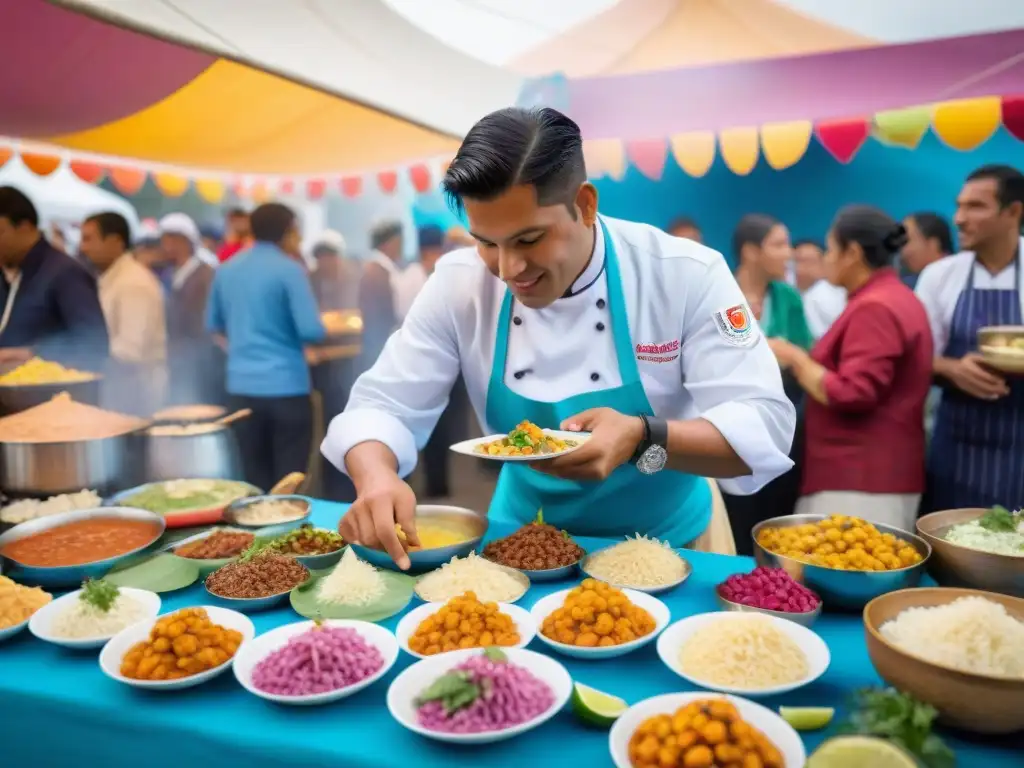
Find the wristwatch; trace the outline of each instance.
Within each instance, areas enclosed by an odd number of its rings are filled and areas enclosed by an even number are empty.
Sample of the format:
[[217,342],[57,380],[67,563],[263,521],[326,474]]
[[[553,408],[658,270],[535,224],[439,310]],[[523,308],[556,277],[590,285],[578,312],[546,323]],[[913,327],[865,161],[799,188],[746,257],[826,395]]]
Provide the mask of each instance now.
[[638,445],[631,460],[640,472],[647,475],[651,475],[660,471],[665,467],[668,456],[667,450],[668,426],[666,420],[650,417],[642,414],[638,417],[644,422],[644,436]]

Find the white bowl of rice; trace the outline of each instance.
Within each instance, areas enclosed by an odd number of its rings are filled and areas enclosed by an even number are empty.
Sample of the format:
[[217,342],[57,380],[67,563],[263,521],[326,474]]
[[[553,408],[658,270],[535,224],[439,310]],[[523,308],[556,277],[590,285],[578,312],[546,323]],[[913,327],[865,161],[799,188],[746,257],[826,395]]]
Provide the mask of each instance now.
[[830,652],[825,642],[813,631],[788,620],[761,614],[733,612],[714,612],[691,616],[674,623],[660,635],[657,645],[658,656],[669,669],[692,684],[710,690],[752,697],[777,695],[798,689],[821,677],[830,666]]
[[654,594],[660,594],[681,585],[692,573],[692,565],[667,543],[654,538],[638,535],[589,554],[580,562],[580,569],[585,575],[616,587]]
[[76,590],[45,605],[32,616],[29,622],[29,631],[41,640],[74,649],[98,648],[123,629],[139,622],[154,619],[159,613],[162,599],[154,592],[134,588],[122,587],[112,607],[104,614],[93,606],[81,600],[82,590]]

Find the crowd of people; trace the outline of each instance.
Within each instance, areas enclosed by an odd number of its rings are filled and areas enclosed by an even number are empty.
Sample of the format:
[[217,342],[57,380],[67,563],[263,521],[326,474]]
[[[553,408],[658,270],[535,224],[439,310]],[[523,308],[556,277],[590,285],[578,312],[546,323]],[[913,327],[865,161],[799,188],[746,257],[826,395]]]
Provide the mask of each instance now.
[[[985,326],[1022,324],[1021,254],[1024,175],[1009,166],[992,165],[971,173],[957,197],[953,227],[938,213],[918,212],[899,222],[872,206],[852,205],[840,210],[823,240],[793,240],[784,223],[764,214],[745,214],[736,226],[731,243],[735,284],[778,364],[785,394],[798,416],[788,459],[794,464],[752,493],[742,483],[721,485],[738,550],[749,551],[749,531],[761,519],[791,513],[855,513],[908,530],[921,510],[1001,504],[1013,508],[1024,505],[1024,452],[1018,442],[1024,413],[1024,383],[985,367],[977,351],[977,331]],[[47,241],[34,203],[15,187],[0,189],[0,302],[0,363],[8,367],[36,356],[107,374],[103,397],[119,410],[147,414],[168,403],[214,403],[253,411],[238,427],[246,479],[263,488],[292,471],[305,471],[315,430],[310,395],[314,385],[324,393],[324,425],[343,410],[356,375],[375,366],[387,344],[391,354],[367,381],[417,365],[416,360],[394,358],[400,341],[388,346],[445,251],[475,244],[483,257],[494,246],[459,230],[425,227],[419,232],[418,259],[406,266],[401,224],[382,221],[370,232],[371,253],[360,262],[347,256],[342,235],[328,230],[312,246],[313,269],[303,260],[297,213],[277,202],[228,213],[223,238],[211,240],[183,213],[168,214],[151,235],[133,239],[123,216],[100,212],[82,222],[79,253],[71,257]],[[455,368],[449,396],[431,405],[416,439],[426,451],[427,496],[448,496],[447,447],[458,435],[469,402],[462,368]],[[318,346],[326,337],[322,312],[359,309],[363,322],[360,357],[346,368],[317,367]],[[669,235],[700,243],[698,223],[680,218],[665,229]],[[533,374],[543,362],[535,356],[517,363],[516,381]],[[749,339],[738,325],[722,333],[735,347]],[[351,485],[323,489],[331,497],[353,496]],[[603,298],[597,303],[596,328],[604,331]],[[601,373],[590,373],[594,393],[602,391]],[[513,334],[530,334],[516,313]]]

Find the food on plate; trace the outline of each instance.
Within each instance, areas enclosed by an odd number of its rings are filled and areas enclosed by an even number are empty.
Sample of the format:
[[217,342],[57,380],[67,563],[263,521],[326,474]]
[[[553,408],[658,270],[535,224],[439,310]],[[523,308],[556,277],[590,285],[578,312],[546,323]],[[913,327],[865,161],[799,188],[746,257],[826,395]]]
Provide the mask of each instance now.
[[25,566],[36,567],[54,567],[71,566],[97,562],[129,553],[149,545],[161,534],[160,527],[152,522],[117,518],[93,518],[65,523],[9,543],[0,549],[0,554]]
[[698,629],[683,642],[678,655],[680,669],[686,676],[714,686],[755,691],[801,681],[808,676],[810,667],[806,654],[793,639],[780,629],[770,617],[757,614],[730,614]]
[[500,649],[491,647],[459,664],[436,680],[416,697],[417,717],[420,726],[433,731],[447,733],[479,733],[504,730],[529,721],[543,714],[554,704],[555,696],[549,685],[526,669],[511,662]]
[[295,530],[266,542],[264,548],[284,555],[301,556],[327,554],[335,552],[344,546],[344,541],[340,535],[333,531],[314,527],[310,524],[304,524]]
[[23,522],[64,512],[95,508],[102,505],[102,498],[93,490],[83,490],[76,493],[62,494],[50,497],[44,500],[36,499],[24,499],[12,502],[0,509],[0,523],[19,524]]
[[737,766],[741,768],[786,768],[782,753],[764,734],[744,720],[733,703],[723,698],[711,698],[689,702],[672,713],[655,715],[643,721],[631,735],[628,746],[629,759],[634,768],[711,768],[715,766]]
[[841,570],[866,571],[884,571],[897,570],[917,565],[923,558],[914,545],[890,533],[882,533],[872,523],[859,518],[841,515],[833,515],[818,522],[786,527],[767,527],[758,532],[757,543],[769,552],[818,566]]
[[584,647],[605,647],[616,646],[631,642],[652,633],[656,627],[656,622],[648,611],[632,603],[622,591],[598,580],[587,578],[569,592],[562,605],[543,620],[540,632],[546,637],[559,643]]
[[255,666],[252,673],[252,684],[257,689],[271,694],[285,696],[305,696],[329,692],[349,687],[373,675],[383,667],[384,659],[378,648],[368,643],[355,629],[324,626],[317,624],[311,629],[291,638],[286,645],[272,652]]
[[238,556],[252,545],[256,536],[251,532],[228,530],[214,530],[208,536],[176,547],[173,551],[176,556],[192,559],[206,560],[230,558]]
[[568,439],[563,440],[555,437],[528,421],[521,421],[506,437],[488,442],[479,443],[475,447],[475,452],[491,456],[509,456],[518,457],[558,453],[577,446],[580,441]]
[[0,418],[0,442],[31,443],[69,442],[102,439],[123,435],[144,428],[148,422],[139,418],[102,409],[72,400],[68,393],[60,393],[46,403]]
[[373,566],[357,557],[353,548],[348,548],[334,569],[317,583],[318,598],[328,603],[360,607],[367,606],[382,598],[387,593],[387,584],[381,573]]
[[34,613],[52,600],[52,596],[38,587],[27,587],[17,583],[6,577],[0,575],[0,630],[20,624],[30,618]]
[[225,429],[222,425],[211,423],[197,423],[195,424],[164,424],[151,427],[147,430],[147,434],[154,436],[185,436],[210,433]]
[[289,499],[275,500],[268,499],[243,505],[234,511],[234,519],[238,524],[257,526],[270,525],[298,520],[306,516],[308,509],[307,505]]
[[594,553],[586,561],[586,571],[591,577],[614,585],[646,589],[672,585],[682,581],[688,571],[688,563],[666,543],[653,538],[639,535]]
[[481,602],[514,602],[525,592],[523,584],[508,571],[491,561],[479,556],[474,551],[463,557],[455,557],[438,569],[424,575],[418,582],[417,591],[424,600],[431,602],[445,602],[472,590]]
[[450,600],[436,612],[421,622],[408,640],[409,648],[416,653],[427,656],[460,649],[495,646],[516,646],[521,640],[517,626],[511,617],[501,612],[499,604],[492,602],[482,603],[471,590]]
[[1024,623],[1009,614],[1003,605],[980,596],[964,596],[944,605],[907,608],[878,628],[883,638],[904,651],[933,663],[971,673],[1024,679]]
[[42,359],[38,357],[34,357],[0,376],[0,386],[16,386],[58,384],[90,381],[97,378],[96,374],[65,367],[59,363]]
[[[451,529],[440,523],[435,523],[424,520],[416,522],[416,531],[420,542],[420,546],[408,546],[409,551],[427,550],[451,546],[465,542],[469,538],[465,533]],[[396,523],[396,531],[401,541],[406,542],[407,536],[401,525]]]
[[146,618],[147,614],[145,606],[137,600],[121,591],[115,584],[104,580],[90,580],[84,582],[76,600],[72,601],[54,616],[49,632],[55,637],[69,639],[82,639],[111,636],[128,626]]
[[155,483],[119,501],[122,505],[144,509],[160,514],[169,514],[188,510],[207,509],[225,506],[231,502],[250,495],[253,487],[241,482],[224,480],[198,479],[179,479]]
[[813,591],[793,580],[784,569],[759,566],[747,575],[735,574],[731,576],[717,588],[719,595],[729,601],[748,606],[787,613],[807,613],[815,610],[821,605],[821,599]]
[[222,406],[203,404],[173,406],[163,409],[153,414],[153,419],[157,421],[203,421],[216,419],[224,415],[225,410]]
[[537,521],[526,524],[508,536],[491,542],[484,547],[483,556],[502,565],[524,570],[545,570],[574,565],[585,555],[585,551],[564,531],[543,523],[543,514],[539,511]]
[[134,645],[123,657],[120,668],[121,675],[131,679],[156,681],[181,679],[215,668],[233,658],[243,640],[240,632],[213,623],[204,608],[187,608],[159,618],[151,630],[147,639]]
[[985,512],[980,518],[953,526],[948,530],[943,538],[953,544],[994,554],[1024,557],[1024,514],[1020,511],[1012,513],[999,505]]
[[207,576],[205,584],[208,591],[220,597],[240,599],[255,599],[281,594],[290,590],[306,581],[310,575],[309,570],[294,558],[271,552],[260,552],[250,559],[228,563]]

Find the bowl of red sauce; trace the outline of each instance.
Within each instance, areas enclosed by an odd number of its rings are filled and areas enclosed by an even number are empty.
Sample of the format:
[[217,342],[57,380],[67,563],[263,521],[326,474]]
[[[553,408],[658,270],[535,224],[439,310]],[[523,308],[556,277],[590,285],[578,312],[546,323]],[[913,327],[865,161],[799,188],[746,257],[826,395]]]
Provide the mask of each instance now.
[[127,507],[99,507],[92,509],[71,511],[29,521],[15,526],[0,536],[0,558],[4,563],[4,572],[20,582],[46,587],[74,587],[88,578],[100,578],[125,559],[146,551],[158,541],[165,531],[165,522],[162,516],[149,511]]

